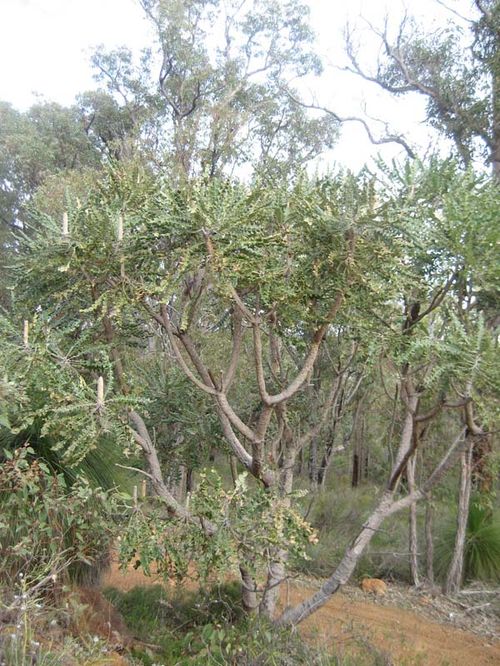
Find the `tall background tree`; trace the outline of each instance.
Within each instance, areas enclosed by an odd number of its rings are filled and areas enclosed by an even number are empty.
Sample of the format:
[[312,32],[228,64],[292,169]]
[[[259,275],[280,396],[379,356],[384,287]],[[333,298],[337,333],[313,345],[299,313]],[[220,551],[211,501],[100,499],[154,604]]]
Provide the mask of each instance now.
[[387,19],[382,30],[373,26],[371,30],[380,40],[381,52],[374,68],[367,67],[356,41],[356,30],[348,28],[346,32],[346,52],[350,61],[350,71],[376,84],[389,93],[399,96],[415,93],[422,95],[427,101],[427,121],[451,141],[458,156],[467,166],[475,159],[489,165],[496,179],[500,177],[500,4],[497,0],[476,0],[472,4],[476,11],[474,17],[463,17],[455,12],[452,3],[448,5],[450,18],[446,26],[430,32],[412,18],[405,15],[394,35]]
[[135,66],[131,51],[125,48],[110,52],[101,49],[92,57],[98,78],[122,106],[145,110],[153,137],[155,159],[178,181],[203,173],[210,176],[233,173],[238,169],[267,178],[289,175],[333,145],[337,134],[337,124],[329,115],[313,118],[281,92],[284,83],[321,72],[321,63],[313,48],[313,34],[308,24],[309,9],[299,0],[284,3],[268,0],[258,3],[240,2],[141,0],[141,4],[154,29],[158,45],[142,52],[140,63]]

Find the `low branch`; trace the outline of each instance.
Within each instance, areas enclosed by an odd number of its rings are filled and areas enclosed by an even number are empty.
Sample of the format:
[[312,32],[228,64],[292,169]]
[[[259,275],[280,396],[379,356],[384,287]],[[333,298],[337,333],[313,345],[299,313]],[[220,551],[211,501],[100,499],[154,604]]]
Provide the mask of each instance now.
[[207,534],[211,535],[215,533],[215,528],[213,524],[190,513],[187,508],[178,502],[169,490],[164,481],[156,449],[150,437],[146,426],[141,416],[134,410],[129,410],[129,418],[133,425],[132,432],[136,441],[142,449],[146,459],[150,472],[145,474],[150,478],[156,494],[162,499],[171,515],[178,517],[197,525],[201,527]]
[[[289,384],[288,386],[279,393],[274,395],[266,395],[262,396],[263,401],[269,406],[274,406],[290,399],[299,390],[306,380],[315,364],[323,339],[330,324],[340,309],[344,299],[344,293],[339,291],[325,319],[325,321],[314,333],[308,354],[301,369],[293,380]],[[260,355],[260,366],[262,357]]]
[[232,320],[233,332],[232,331],[233,343],[231,357],[228,367],[221,381],[222,390],[227,393],[234,379],[240,356],[241,350],[241,345],[243,337],[243,332],[242,319],[240,310],[237,307],[233,312]]

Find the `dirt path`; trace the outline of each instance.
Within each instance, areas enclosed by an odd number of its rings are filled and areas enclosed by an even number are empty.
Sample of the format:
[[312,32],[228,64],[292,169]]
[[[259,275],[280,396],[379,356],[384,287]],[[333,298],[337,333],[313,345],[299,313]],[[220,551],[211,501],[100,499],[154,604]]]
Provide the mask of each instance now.
[[[359,643],[372,644],[392,659],[392,663],[396,666],[419,664],[424,666],[492,666],[500,664],[500,641],[492,642],[486,638],[429,620],[416,613],[403,609],[379,605],[370,600],[363,602],[354,600],[343,593],[338,593],[322,608],[302,624],[301,630],[308,639],[317,641],[321,644],[332,644],[338,650],[351,653]],[[289,597],[292,604],[301,601],[311,593],[309,589],[295,586],[291,586]]]
[[[335,646],[335,651],[354,656],[361,646],[372,645],[389,657],[388,662],[398,666],[495,666],[500,664],[500,642],[440,623],[431,621],[419,614],[406,609],[377,604],[369,598],[363,601],[355,599],[346,593],[338,593],[323,607],[300,626],[300,631],[308,641]],[[147,578],[139,571],[132,570],[122,574],[114,564],[103,584],[127,590],[137,586],[151,585],[160,582],[152,578]],[[288,592],[284,590],[283,603],[295,604],[311,594],[311,586],[295,582],[289,585]]]

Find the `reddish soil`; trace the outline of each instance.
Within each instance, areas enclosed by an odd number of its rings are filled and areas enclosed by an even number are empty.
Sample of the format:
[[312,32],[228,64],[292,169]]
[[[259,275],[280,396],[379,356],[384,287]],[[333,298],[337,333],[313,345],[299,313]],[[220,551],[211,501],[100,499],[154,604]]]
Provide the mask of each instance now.
[[[369,599],[365,602],[355,601],[342,592],[335,595],[326,605],[305,621],[301,627],[304,636],[325,645],[331,644],[338,650],[348,654],[356,651],[356,646],[371,644],[390,658],[387,662],[399,666],[419,664],[423,666],[492,666],[500,664],[500,642],[496,641],[429,620],[414,612],[404,609],[380,605]],[[310,589],[292,585],[289,593],[290,603],[294,604],[305,598],[311,593]]]
[[[432,621],[415,612],[402,608],[378,604],[367,595],[365,600],[352,599],[352,595],[342,592],[337,594],[323,607],[300,626],[299,631],[308,640],[325,646],[332,645],[336,651],[347,655],[366,654],[367,646],[373,646],[386,655],[387,663],[396,666],[495,666],[500,663],[500,641],[461,630],[448,625]],[[114,564],[103,584],[125,590],[138,586],[157,584],[162,582],[154,577],[147,578],[139,571],[131,570],[121,573]],[[294,604],[310,595],[312,591],[309,585],[293,581],[283,593],[283,604]],[[186,589],[195,589],[196,583],[186,584]],[[363,664],[361,656],[356,663]]]

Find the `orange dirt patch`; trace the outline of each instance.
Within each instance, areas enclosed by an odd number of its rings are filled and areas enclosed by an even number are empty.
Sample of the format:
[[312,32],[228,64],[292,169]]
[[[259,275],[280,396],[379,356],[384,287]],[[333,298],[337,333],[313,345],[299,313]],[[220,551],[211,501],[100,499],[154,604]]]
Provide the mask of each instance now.
[[[153,571],[151,576],[146,576],[143,572],[141,568],[135,569],[131,563],[126,570],[120,570],[116,554],[112,551],[110,569],[102,576],[101,587],[113,587],[125,592],[137,587],[144,586],[165,585],[164,578]],[[195,571],[193,566],[192,571],[192,578],[187,578],[182,584],[182,589],[192,591],[198,589],[198,584],[195,579]],[[175,587],[176,583],[172,581],[170,586]]]
[[131,646],[131,640],[124,622],[121,616],[107,599],[103,596],[101,592],[93,588],[80,587],[74,592],[71,600],[75,606],[75,612],[73,618],[75,632],[99,636],[114,647]]
[[[428,621],[417,614],[404,609],[378,605],[369,601],[363,602],[354,601],[341,593],[337,593],[329,602],[304,622],[300,629],[305,637],[322,645],[333,645],[337,651],[356,652],[356,645],[361,641],[373,645],[392,658],[394,665],[401,666],[419,664],[423,666],[494,666],[500,663],[500,642],[491,643],[488,639],[441,624]],[[290,587],[288,604],[298,603],[311,594],[312,590],[294,585]]]
[[[429,620],[409,610],[377,604],[368,600],[364,602],[354,600],[339,592],[330,601],[299,626],[300,633],[309,641],[325,646],[331,645],[338,652],[355,655],[361,644],[374,646],[388,656],[394,666],[495,666],[500,663],[500,642],[496,641]],[[138,586],[161,584],[161,580],[155,576],[147,577],[139,570],[119,571],[114,561],[102,584],[126,591]],[[298,581],[283,587],[282,604],[295,604],[310,596],[314,590]],[[192,581],[186,584],[186,589],[196,589],[196,583]]]

